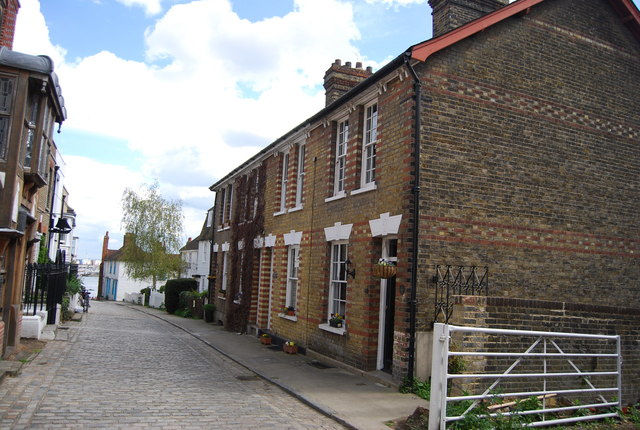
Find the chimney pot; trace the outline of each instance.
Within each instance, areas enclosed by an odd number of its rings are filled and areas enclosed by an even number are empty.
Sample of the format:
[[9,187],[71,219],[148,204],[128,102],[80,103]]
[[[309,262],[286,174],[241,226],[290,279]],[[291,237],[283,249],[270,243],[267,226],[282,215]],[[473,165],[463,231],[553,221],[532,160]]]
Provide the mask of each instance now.
[[336,59],[334,63],[334,65],[339,66],[341,66],[341,59]]
[[356,68],[361,69],[362,69],[362,62],[356,62]]
[[351,68],[352,63],[349,61],[345,63],[345,67]]

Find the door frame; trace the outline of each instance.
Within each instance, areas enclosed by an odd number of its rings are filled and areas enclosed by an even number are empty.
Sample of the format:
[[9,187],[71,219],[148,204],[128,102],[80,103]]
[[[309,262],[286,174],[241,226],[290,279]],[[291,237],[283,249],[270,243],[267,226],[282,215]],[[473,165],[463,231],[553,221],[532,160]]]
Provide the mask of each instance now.
[[[381,278],[380,281],[379,316],[378,338],[377,357],[376,369],[381,371],[384,367],[384,343],[386,331],[386,312],[387,290],[387,286],[388,280]],[[389,257],[389,242],[392,240],[397,240],[397,235],[389,235],[382,238],[382,246],[381,257],[387,260],[394,261],[397,265],[397,257]]]

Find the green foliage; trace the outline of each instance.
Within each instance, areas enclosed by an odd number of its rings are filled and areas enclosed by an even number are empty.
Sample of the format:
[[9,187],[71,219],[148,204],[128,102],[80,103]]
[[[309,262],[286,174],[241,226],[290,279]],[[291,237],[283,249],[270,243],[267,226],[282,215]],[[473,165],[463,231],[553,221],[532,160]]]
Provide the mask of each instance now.
[[213,304],[207,304],[203,305],[203,310],[206,312],[211,312],[215,311],[215,305]]
[[61,316],[63,321],[66,321],[71,320],[72,316],[72,311],[68,308],[70,308],[70,299],[68,296],[64,296],[62,300],[61,307]]
[[[501,399],[497,398],[495,402],[481,402],[465,415],[464,419],[452,423],[448,428],[459,430],[487,430],[491,429],[500,430],[508,430],[526,428],[527,424],[541,419],[540,414],[521,415],[523,414],[507,415],[490,411],[488,407],[491,403],[501,402]],[[521,412],[541,409],[541,402],[536,396],[521,400],[517,400],[515,405],[510,412]],[[467,410],[473,403],[471,400],[449,403],[446,411],[448,416],[459,416]],[[492,412],[496,416],[489,416]]]
[[[39,251],[38,256],[37,263],[42,264],[52,263],[52,261],[49,257],[49,251],[47,247],[43,245],[41,245]],[[41,239],[41,244],[42,244],[46,243],[46,235],[42,235],[44,236]]]
[[82,282],[75,274],[71,274],[67,280],[66,285],[66,292],[70,295],[72,296],[78,293],[82,290],[83,286]]
[[179,296],[182,291],[191,291],[197,288],[197,281],[192,278],[182,278],[180,279],[174,279],[168,280],[165,286],[165,306],[168,313],[173,314],[180,308],[179,303]]
[[638,403],[638,404],[624,408],[623,409],[623,416],[625,420],[629,420],[631,422],[635,424],[640,428],[640,403]]
[[179,294],[178,308],[183,309],[191,308],[194,298],[194,291],[181,291]]
[[178,309],[180,310],[176,310],[174,314],[177,316],[183,317],[186,318],[193,318],[193,313],[192,315],[191,309]]
[[430,395],[431,385],[430,380],[426,381],[423,381],[417,378],[413,378],[413,380],[408,379],[410,378],[405,377],[400,387],[399,391],[404,394],[409,393],[413,393],[426,400],[430,400]]
[[149,287],[147,287],[140,290],[141,295],[142,294],[144,294],[144,305],[147,306],[149,305],[150,295],[151,288]]
[[183,223],[182,202],[178,200],[166,200],[159,194],[159,185],[157,181],[150,185],[146,185],[140,194],[126,187],[122,199],[122,224],[127,234],[127,239],[122,258],[126,263],[126,272],[131,278],[139,280],[152,279],[152,288],[156,290],[156,282],[179,272],[182,266],[182,262],[179,255],[182,239]]

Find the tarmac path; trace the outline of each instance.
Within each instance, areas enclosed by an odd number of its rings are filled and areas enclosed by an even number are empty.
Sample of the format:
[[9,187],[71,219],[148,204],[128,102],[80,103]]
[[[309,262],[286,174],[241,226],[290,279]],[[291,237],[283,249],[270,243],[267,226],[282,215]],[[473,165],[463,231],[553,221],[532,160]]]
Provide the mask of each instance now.
[[20,376],[5,378],[0,386],[0,429],[205,429],[343,429],[341,425],[316,411],[227,358],[187,333],[157,318],[113,302],[93,302],[89,313],[79,322],[69,322],[57,330],[56,339],[49,342],[33,361],[24,366]]

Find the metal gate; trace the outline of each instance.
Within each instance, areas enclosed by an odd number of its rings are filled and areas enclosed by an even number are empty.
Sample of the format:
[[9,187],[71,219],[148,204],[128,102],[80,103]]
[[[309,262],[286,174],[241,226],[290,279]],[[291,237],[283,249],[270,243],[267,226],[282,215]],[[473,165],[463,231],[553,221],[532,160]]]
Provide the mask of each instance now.
[[25,315],[35,315],[38,310],[46,310],[48,313],[47,320],[47,324],[55,324],[57,309],[57,305],[62,303],[62,298],[66,289],[66,283],[69,271],[69,264],[34,264],[26,265],[25,274],[25,283],[23,303]]
[[[516,415],[528,417],[525,427],[537,427],[618,416],[613,409],[622,407],[621,350],[620,336],[465,327],[436,323],[434,329],[429,430],[446,429],[447,425],[474,416],[485,419],[509,417]],[[537,398],[540,405],[537,409],[513,411],[508,408],[527,398]],[[463,360],[466,364],[460,373],[451,373],[450,360]],[[463,404],[455,414],[449,406]],[[451,394],[452,389],[460,392]],[[488,409],[486,403],[493,403]],[[476,415],[481,408],[482,414]]]

